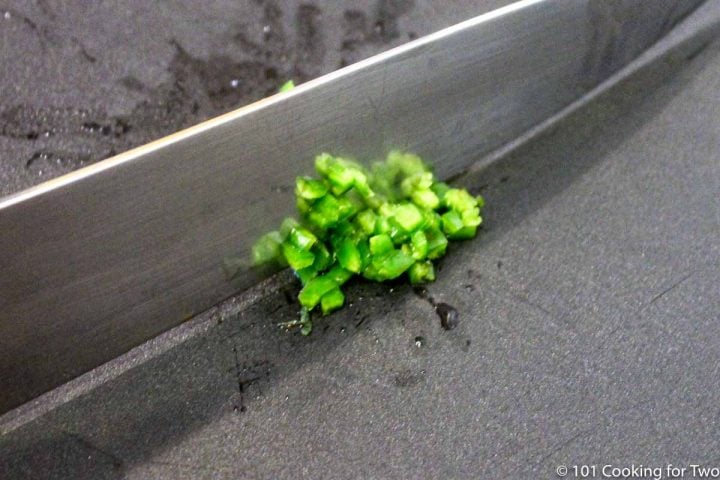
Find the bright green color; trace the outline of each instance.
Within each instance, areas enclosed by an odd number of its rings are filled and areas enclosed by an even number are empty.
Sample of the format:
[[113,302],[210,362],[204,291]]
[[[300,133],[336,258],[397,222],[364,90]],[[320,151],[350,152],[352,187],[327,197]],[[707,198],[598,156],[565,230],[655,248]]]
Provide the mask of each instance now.
[[282,85],[281,86],[278,91],[281,93],[289,91],[296,87],[293,80],[288,80]]
[[376,256],[385,253],[394,249],[394,245],[392,240],[389,235],[383,233],[370,237],[369,242],[369,249],[371,254]]
[[432,261],[445,254],[449,239],[456,240],[473,238],[482,222],[480,211],[484,204],[482,197],[474,197],[464,190],[436,181],[432,172],[417,155],[392,150],[384,162],[376,162],[369,169],[354,161],[324,153],[315,158],[315,168],[320,178],[302,177],[297,178],[295,192],[300,221],[290,218],[283,221],[279,231],[271,232],[260,238],[252,250],[253,263],[257,265],[273,261],[292,267],[303,286],[298,298],[302,308],[299,320],[283,323],[284,327],[300,326],[303,334],[308,335],[312,329],[311,311],[319,306],[323,316],[343,306],[345,299],[341,287],[355,274],[374,281],[392,280],[406,273],[412,285],[434,281],[435,273]]
[[343,238],[337,242],[336,241],[335,248],[336,258],[339,264],[345,269],[354,273],[360,273],[362,269],[362,260],[360,252],[358,248],[350,238]]
[[320,180],[314,179],[307,177],[298,177],[296,181],[296,189],[295,191],[297,196],[305,199],[314,200],[325,196],[328,191],[328,188],[326,184]]
[[309,280],[300,292],[298,296],[301,305],[311,310],[317,305],[325,294],[339,286],[337,281],[333,278],[328,276],[319,276]]
[[435,276],[434,269],[433,265],[431,261],[423,261],[414,263],[410,268],[408,272],[409,277],[412,284],[417,284],[431,282],[435,280]]
[[392,250],[372,257],[370,264],[364,270],[363,275],[367,278],[372,280],[381,281],[395,279],[401,275],[414,263],[414,259],[402,250],[396,250]]
[[280,257],[280,249],[283,239],[279,232],[273,231],[260,238],[252,248],[252,260],[255,265],[266,263]]
[[343,306],[345,297],[339,287],[328,292],[322,296],[321,301],[321,309],[324,316],[339,308]]

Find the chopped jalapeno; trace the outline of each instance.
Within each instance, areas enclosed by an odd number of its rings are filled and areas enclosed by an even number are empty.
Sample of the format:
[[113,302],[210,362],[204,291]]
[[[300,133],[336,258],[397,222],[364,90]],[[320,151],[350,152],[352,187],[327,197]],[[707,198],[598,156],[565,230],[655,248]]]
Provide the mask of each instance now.
[[293,80],[288,80],[282,85],[280,87],[278,91],[282,93],[286,92],[291,90],[296,87]]
[[452,187],[436,180],[432,172],[418,156],[398,151],[391,151],[385,162],[377,162],[368,169],[351,160],[323,153],[316,158],[315,167],[320,178],[298,177],[295,192],[300,221],[290,218],[285,220],[278,231],[271,232],[260,238],[252,250],[252,258],[255,265],[273,261],[292,267],[303,285],[298,297],[301,306],[300,319],[284,323],[285,328],[300,326],[303,334],[308,335],[312,330],[311,312],[319,305],[322,314],[326,315],[343,306],[345,298],[341,288],[355,273],[369,280],[386,281],[406,274],[413,285],[435,281],[435,273],[432,261],[445,254],[449,239],[455,240],[473,238],[482,222],[481,211],[486,201],[480,196],[474,197],[465,190]]
[[323,315],[326,315],[339,308],[344,304],[345,297],[340,288],[335,288],[322,296],[321,301],[321,307]]

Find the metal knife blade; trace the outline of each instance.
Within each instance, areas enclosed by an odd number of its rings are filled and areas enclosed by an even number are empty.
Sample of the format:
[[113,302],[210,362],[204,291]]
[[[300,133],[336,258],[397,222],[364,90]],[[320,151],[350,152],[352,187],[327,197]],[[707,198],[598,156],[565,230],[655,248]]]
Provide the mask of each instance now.
[[[221,260],[230,253],[246,254],[256,238],[293,211],[292,183],[295,176],[309,171],[315,154],[326,151],[366,160],[381,157],[390,147],[413,151],[432,161],[441,177],[457,173],[476,159],[508,143],[588,92],[646,49],[701,2],[697,1],[656,1],[524,0],[423,38],[259,102],[0,201],[0,413],[14,407],[160,333],[234,293],[221,270]],[[259,278],[248,269],[239,287],[249,287]]]

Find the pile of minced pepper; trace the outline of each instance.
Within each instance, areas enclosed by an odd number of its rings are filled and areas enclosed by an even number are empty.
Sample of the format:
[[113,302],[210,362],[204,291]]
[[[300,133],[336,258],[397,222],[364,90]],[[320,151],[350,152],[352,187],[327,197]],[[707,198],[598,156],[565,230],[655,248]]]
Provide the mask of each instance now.
[[252,251],[254,264],[275,262],[292,267],[303,286],[298,296],[302,308],[299,320],[283,323],[286,328],[297,326],[305,336],[312,331],[311,312],[319,307],[324,316],[344,305],[345,297],[340,287],[356,274],[373,281],[392,280],[406,273],[413,285],[434,281],[435,275],[432,261],[444,255],[449,240],[472,239],[482,221],[480,211],[484,204],[483,198],[435,180],[433,173],[418,155],[391,150],[384,162],[374,163],[369,169],[353,161],[323,153],[315,159],[315,168],[320,178],[298,177],[295,190],[300,221],[290,218],[285,220],[278,231],[270,232],[259,239]]

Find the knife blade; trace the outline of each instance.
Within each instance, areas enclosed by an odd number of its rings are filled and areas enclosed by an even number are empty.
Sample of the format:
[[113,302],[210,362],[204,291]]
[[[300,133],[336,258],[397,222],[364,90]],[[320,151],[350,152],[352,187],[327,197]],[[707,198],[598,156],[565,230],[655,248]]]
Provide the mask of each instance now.
[[459,24],[302,85],[291,92],[269,98],[139,148],[0,200],[0,343],[0,413],[14,407],[122,353],[259,280],[257,272],[245,270],[238,286],[229,285],[220,264],[227,254],[247,254],[254,240],[293,211],[292,183],[295,176],[310,171],[314,154],[325,151],[371,161],[392,148],[407,149],[432,161],[440,177],[452,176],[479,158],[509,143],[590,91],[659,39],[700,2],[660,1],[656,2],[551,0],[525,0]]

